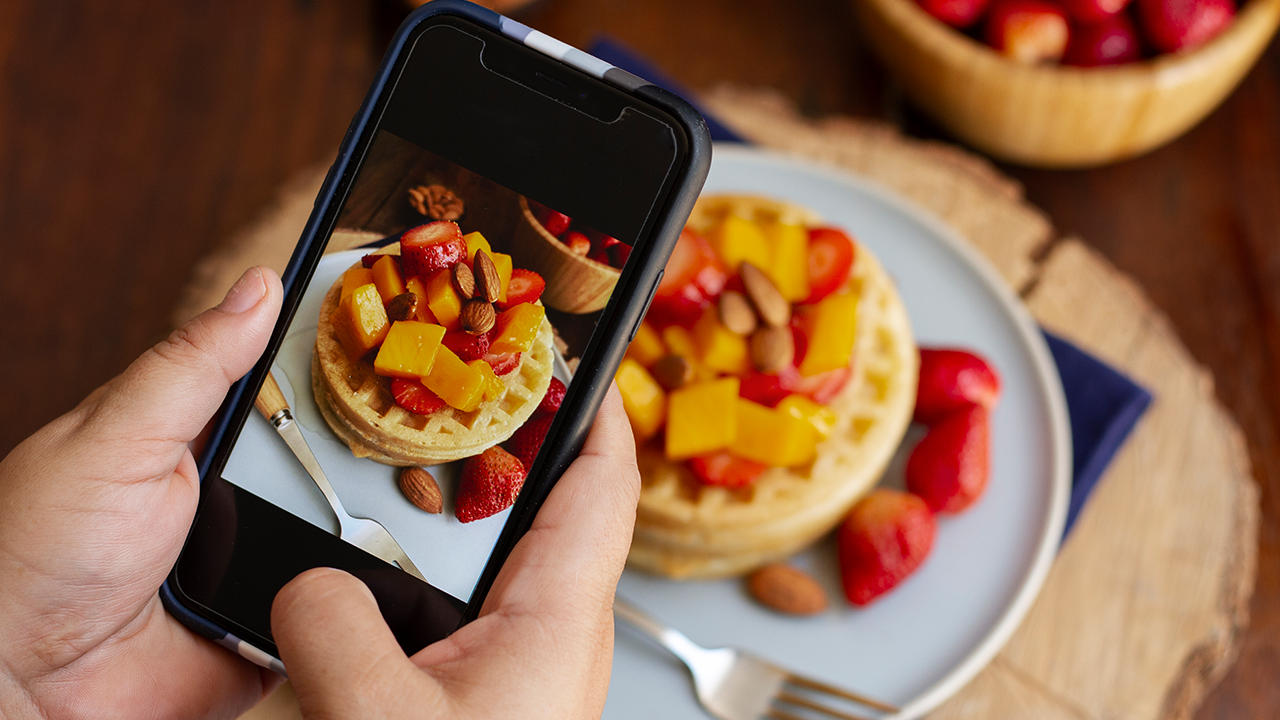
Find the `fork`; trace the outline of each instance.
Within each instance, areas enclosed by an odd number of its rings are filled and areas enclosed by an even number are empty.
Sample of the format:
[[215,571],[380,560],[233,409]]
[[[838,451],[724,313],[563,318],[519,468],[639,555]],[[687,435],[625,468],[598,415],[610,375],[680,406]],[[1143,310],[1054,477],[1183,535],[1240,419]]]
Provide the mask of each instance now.
[[692,676],[698,701],[708,713],[721,720],[756,720],[763,717],[779,720],[804,720],[815,716],[843,720],[869,720],[869,716],[850,713],[831,704],[856,705],[873,709],[881,717],[880,713],[896,713],[898,709],[893,706],[798,675],[742,651],[731,648],[708,649],[694,643],[682,633],[661,623],[620,598],[615,598],[614,614],[643,632],[678,657],[688,668]]
[[384,526],[374,520],[353,517],[345,509],[295,422],[286,399],[273,375],[269,371],[255,401],[255,407],[277,431],[301,463],[327,500],[339,522],[341,539],[401,569],[426,582],[424,577]]

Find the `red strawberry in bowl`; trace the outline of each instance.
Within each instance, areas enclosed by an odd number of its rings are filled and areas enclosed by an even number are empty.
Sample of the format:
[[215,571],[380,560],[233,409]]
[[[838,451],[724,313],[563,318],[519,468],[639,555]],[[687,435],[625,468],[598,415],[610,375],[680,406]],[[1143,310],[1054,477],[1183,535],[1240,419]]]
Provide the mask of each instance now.
[[1136,4],[1140,23],[1150,44],[1161,52],[1174,52],[1191,48],[1204,44],[1223,31],[1231,23],[1237,9],[1233,0],[1139,0]]
[[984,37],[989,45],[1004,55],[1020,62],[1033,63],[1044,61],[1056,61],[1063,56],[1068,42],[1069,28],[1066,16],[1061,8],[1044,0],[998,0],[991,9],[986,21]]
[[500,447],[491,447],[479,455],[467,458],[463,463],[455,500],[455,515],[461,523],[468,523],[494,515],[510,507],[514,502],[522,487],[526,473],[525,468],[521,461]]
[[932,16],[948,25],[961,29],[967,28],[974,24],[987,8],[990,0],[919,0],[921,7]]
[[1071,34],[1063,59],[1064,64],[1085,67],[1092,67],[1130,62],[1138,59],[1141,54],[1140,43],[1133,23],[1125,13],[1096,21],[1076,24]]
[[936,532],[936,521],[924,501],[910,493],[880,488],[871,491],[855,505],[837,531],[838,557],[843,585],[847,599],[855,605],[864,606],[896,587],[922,564],[931,550]]

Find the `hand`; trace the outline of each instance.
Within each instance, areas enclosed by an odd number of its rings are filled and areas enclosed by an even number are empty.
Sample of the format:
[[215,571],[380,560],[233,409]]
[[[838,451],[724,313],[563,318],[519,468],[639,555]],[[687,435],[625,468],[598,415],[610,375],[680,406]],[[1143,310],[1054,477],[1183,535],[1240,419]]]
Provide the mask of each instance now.
[[276,597],[272,614],[273,634],[306,718],[416,718],[484,720],[545,718],[559,720],[600,718],[607,690],[613,647],[612,601],[630,542],[640,484],[632,435],[616,387],[611,389],[582,451],[553,489],[526,536],[517,544],[488,595],[480,617],[451,635],[408,658],[398,645],[365,585],[350,575],[330,568],[306,572],[284,587]]
[[163,610],[157,591],[178,556],[195,513],[198,496],[197,468],[189,446],[217,410],[231,384],[249,370],[265,348],[283,298],[279,279],[269,270],[251,269],[238,281],[220,305],[186,324],[75,408],[25,441],[0,463],[0,718],[101,718],[236,717],[274,687],[277,678],[189,631]]

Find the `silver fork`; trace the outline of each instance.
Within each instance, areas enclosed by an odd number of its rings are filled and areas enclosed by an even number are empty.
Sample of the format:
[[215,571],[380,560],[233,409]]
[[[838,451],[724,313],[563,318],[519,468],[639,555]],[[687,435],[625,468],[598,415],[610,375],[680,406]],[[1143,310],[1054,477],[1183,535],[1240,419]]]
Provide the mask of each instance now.
[[695,644],[682,633],[661,623],[620,598],[615,598],[614,614],[640,630],[674,654],[687,666],[693,678],[697,698],[707,712],[720,720],[757,720],[762,717],[778,720],[803,720],[814,717],[836,718],[840,720],[869,720],[869,716],[852,713],[839,707],[853,705],[871,709],[883,718],[882,713],[896,713],[898,709],[893,706],[807,678],[799,676],[747,653],[731,648],[708,649]]
[[282,437],[321,491],[339,521],[341,539],[387,562],[395,565],[425,582],[426,580],[384,526],[374,520],[353,517],[345,509],[294,421],[290,408],[273,375],[269,372],[255,402],[255,407],[272,425]]

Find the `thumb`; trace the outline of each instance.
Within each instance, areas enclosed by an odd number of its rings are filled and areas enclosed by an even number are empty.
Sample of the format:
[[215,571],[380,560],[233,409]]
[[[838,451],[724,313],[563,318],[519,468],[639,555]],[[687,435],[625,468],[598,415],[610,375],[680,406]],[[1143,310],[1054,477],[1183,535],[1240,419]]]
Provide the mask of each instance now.
[[[422,682],[421,674],[404,653],[381,615],[374,596],[362,582],[348,573],[332,568],[316,568],[301,574],[280,590],[273,603],[270,621],[274,638],[305,717],[372,717],[386,710],[388,702],[395,702],[411,684]],[[418,711],[430,716],[426,709],[419,707]]]
[[194,439],[221,404],[231,384],[249,371],[264,351],[278,315],[283,294],[279,278],[271,269],[256,267],[246,271],[228,292],[222,303],[191,320],[133,362],[124,373],[111,382],[100,397],[87,426],[109,434],[126,433],[122,440],[150,440],[185,444]]

